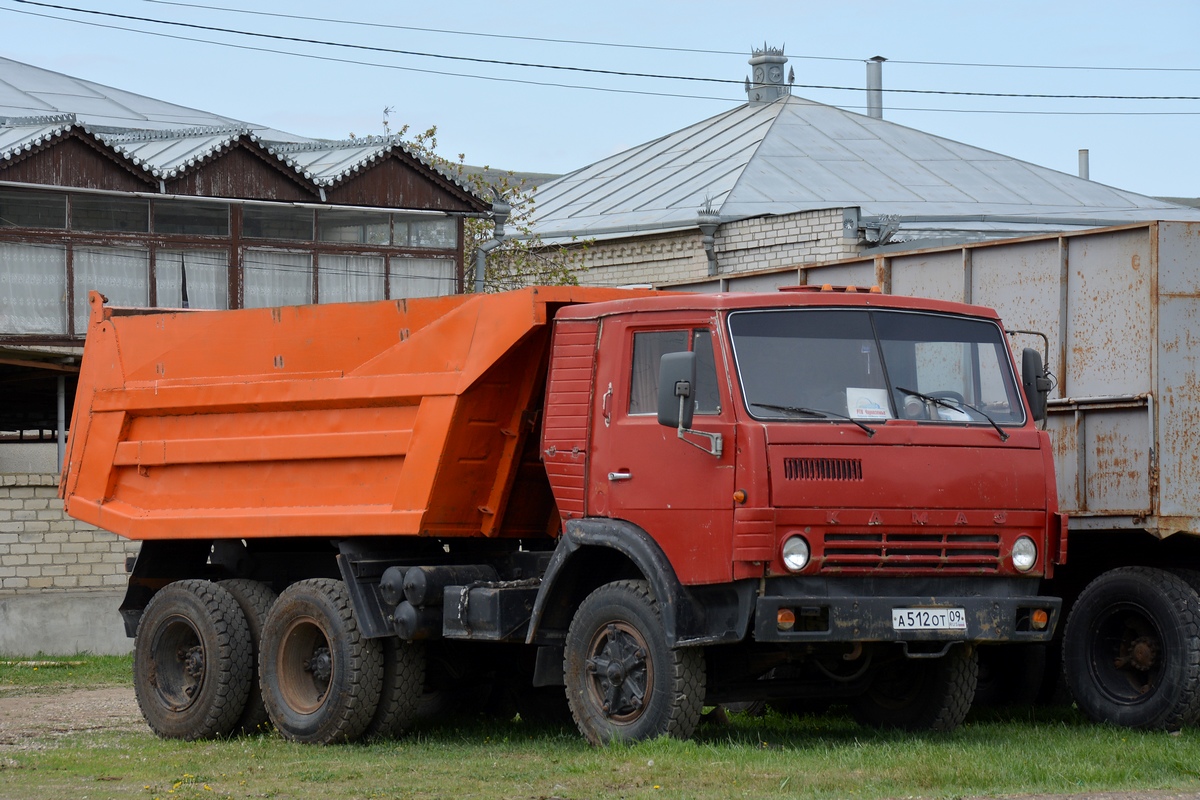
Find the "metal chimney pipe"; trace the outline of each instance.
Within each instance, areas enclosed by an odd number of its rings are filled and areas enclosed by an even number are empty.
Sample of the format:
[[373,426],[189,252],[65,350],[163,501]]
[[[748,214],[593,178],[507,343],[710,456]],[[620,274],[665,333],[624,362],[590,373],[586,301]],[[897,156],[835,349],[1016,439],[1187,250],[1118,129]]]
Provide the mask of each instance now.
[[1083,179],[1090,180],[1089,174],[1090,170],[1089,149],[1080,149],[1078,152],[1078,176]]
[[888,59],[881,56],[875,56],[866,62],[867,115],[878,120],[883,118],[882,75],[882,63]]

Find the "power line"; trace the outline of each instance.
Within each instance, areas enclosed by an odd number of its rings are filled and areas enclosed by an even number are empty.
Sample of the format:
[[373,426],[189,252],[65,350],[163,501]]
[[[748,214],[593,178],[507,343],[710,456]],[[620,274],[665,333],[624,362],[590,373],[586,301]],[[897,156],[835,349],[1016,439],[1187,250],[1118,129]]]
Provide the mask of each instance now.
[[578,89],[609,93],[628,94],[686,99],[713,100],[728,102],[740,102],[733,98],[614,88],[500,77],[452,72],[304,53],[265,47],[246,45],[144,30],[122,26],[69,18],[18,9],[0,8],[2,11],[112,30],[117,30],[179,41],[206,44],[240,50],[290,56],[333,63],[372,67],[425,74],[556,88]]
[[[399,30],[459,36],[624,49],[711,55],[745,56],[745,52],[714,49],[673,47],[572,39],[542,37],[414,26],[258,11],[168,0],[141,0],[147,3],[230,13],[392,30]],[[1148,67],[1126,66],[1020,64],[933,61],[919,60],[889,59],[889,63],[910,65],[1010,69],[1146,72],[1200,72],[1200,67]],[[861,58],[788,54],[789,59],[860,63],[866,60]]]
[[[621,77],[629,77],[725,84],[741,84],[736,80],[690,76],[635,72],[482,58],[416,51],[240,30],[190,23],[146,18],[30,0],[10,0],[19,4],[70,12],[198,30],[294,43],[472,63],[585,73]],[[1114,95],[1090,94],[1010,93],[945,90],[884,88],[886,94],[911,94],[1022,99],[1188,101],[1200,100],[1200,96],[1184,95]],[[799,88],[832,91],[862,91],[861,87],[814,84],[793,84]],[[151,35],[160,35],[153,32],[139,31]]]

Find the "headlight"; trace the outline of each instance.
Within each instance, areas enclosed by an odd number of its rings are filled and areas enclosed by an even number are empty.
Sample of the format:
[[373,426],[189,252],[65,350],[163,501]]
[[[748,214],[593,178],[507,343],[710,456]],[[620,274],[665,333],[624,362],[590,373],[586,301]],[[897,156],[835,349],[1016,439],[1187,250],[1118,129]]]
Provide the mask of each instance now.
[[810,561],[810,547],[803,537],[797,535],[789,538],[784,543],[782,549],[782,559],[786,567],[791,571],[798,572],[804,569]]
[[1022,572],[1026,572],[1033,568],[1037,560],[1037,549],[1036,545],[1032,539],[1026,536],[1021,536],[1015,541],[1012,551],[1012,560],[1014,568]]

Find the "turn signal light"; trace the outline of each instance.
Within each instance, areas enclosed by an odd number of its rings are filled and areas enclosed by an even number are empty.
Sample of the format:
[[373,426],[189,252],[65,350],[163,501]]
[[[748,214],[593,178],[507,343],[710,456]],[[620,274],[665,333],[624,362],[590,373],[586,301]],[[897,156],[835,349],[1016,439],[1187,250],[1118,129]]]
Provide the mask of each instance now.
[[796,617],[793,610],[786,608],[781,608],[777,610],[777,626],[780,631],[789,631],[793,629],[795,625]]
[[1036,609],[1032,611],[1030,619],[1031,627],[1036,630],[1044,630],[1048,625],[1049,619],[1049,615],[1047,611],[1043,609]]

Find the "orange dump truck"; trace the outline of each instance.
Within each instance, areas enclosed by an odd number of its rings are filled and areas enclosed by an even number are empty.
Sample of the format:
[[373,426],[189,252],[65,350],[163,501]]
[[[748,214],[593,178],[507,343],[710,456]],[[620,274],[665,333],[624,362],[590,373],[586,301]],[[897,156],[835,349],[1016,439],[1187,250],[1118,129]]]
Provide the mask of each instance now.
[[135,688],[143,715],[161,736],[199,739],[270,724],[291,740],[323,743],[399,733],[412,722],[425,695],[484,698],[526,718],[569,713],[591,742],[691,734],[704,704],[769,699],[784,707],[813,698],[848,702],[862,723],[943,730],[961,722],[975,693],[978,646],[1050,639],[1060,603],[1039,593],[1039,584],[1065,556],[1048,439],[1034,422],[1043,415],[1046,385],[1037,354],[1028,350],[1018,371],[996,314],[980,307],[851,291],[706,296],[600,289],[542,287],[495,295],[214,312],[113,310],[95,293],[61,490],[69,514],[142,543],[121,611],[135,644]]

